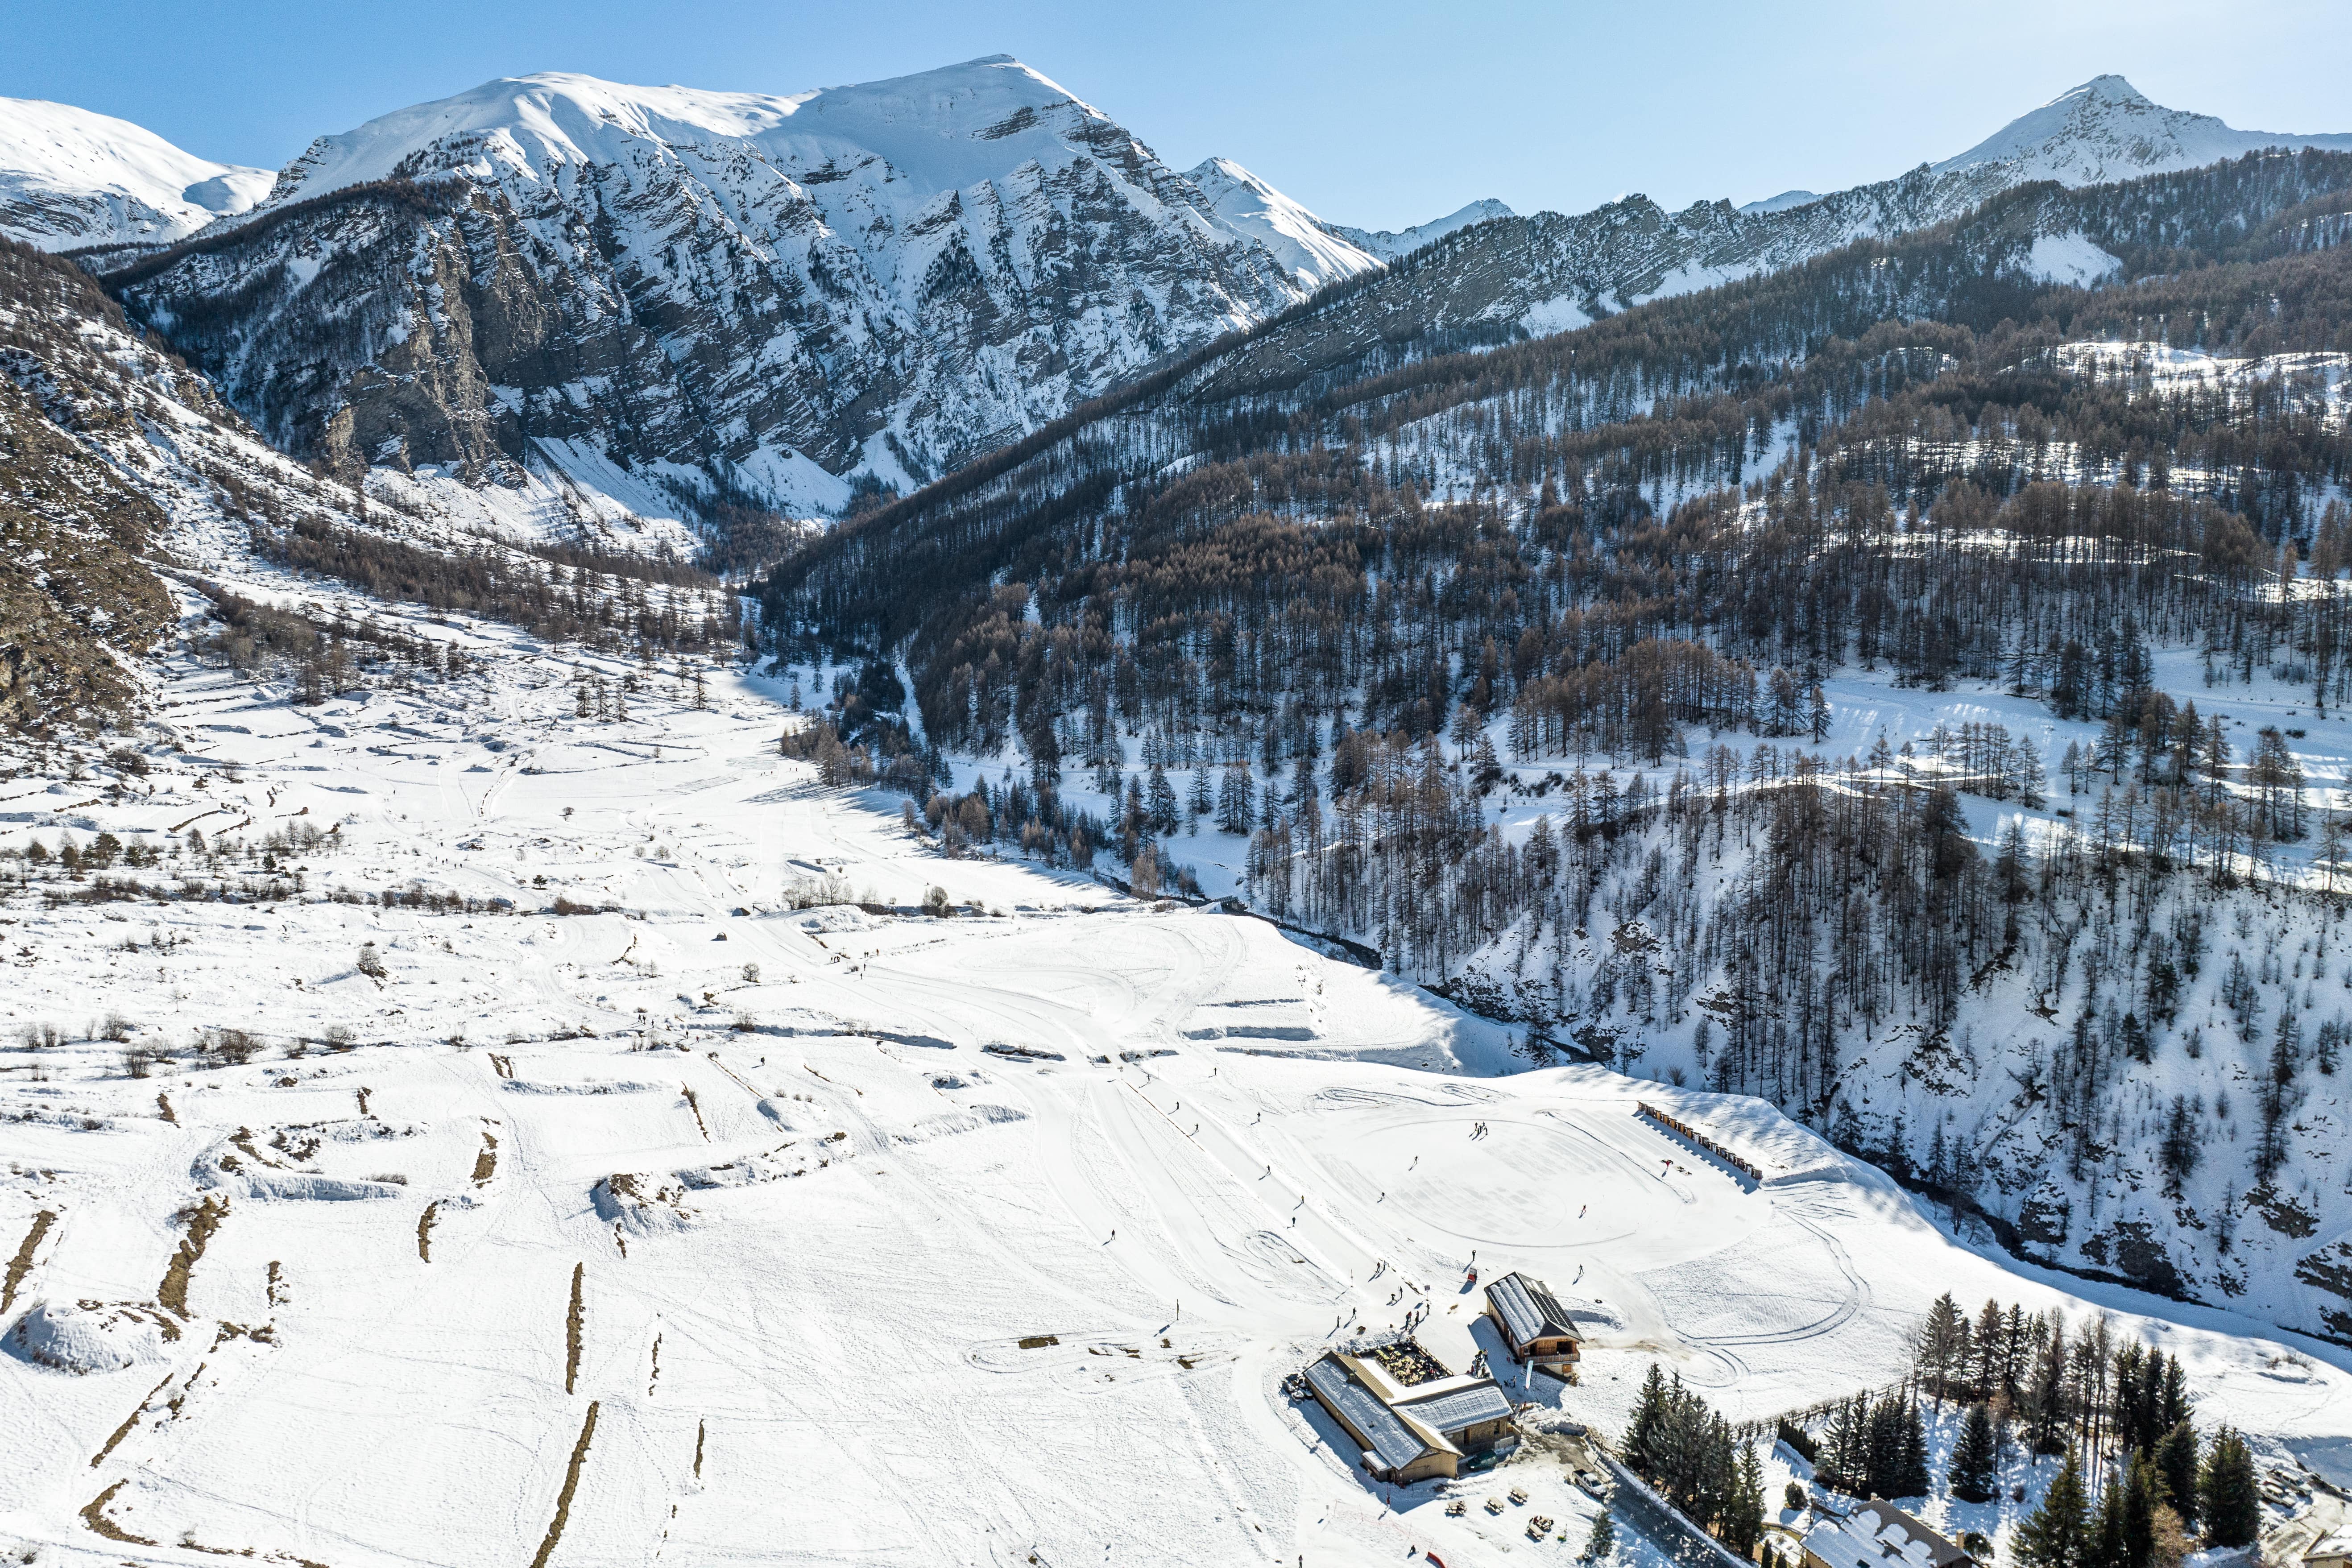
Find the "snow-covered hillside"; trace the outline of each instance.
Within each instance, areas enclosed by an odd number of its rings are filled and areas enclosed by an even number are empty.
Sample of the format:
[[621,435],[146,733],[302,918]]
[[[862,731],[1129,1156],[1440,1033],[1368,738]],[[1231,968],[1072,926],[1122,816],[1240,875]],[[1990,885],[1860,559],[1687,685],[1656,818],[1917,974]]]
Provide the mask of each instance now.
[[213,163],[185,152],[137,124],[65,104],[26,99],[0,99],[0,234],[50,251],[96,245],[169,242],[182,237],[220,216],[247,211],[267,195],[275,177],[267,170]]
[[2052,179],[2071,186],[2084,186],[2205,165],[2261,150],[2312,148],[2352,151],[2352,132],[2308,134],[2235,130],[2213,116],[2162,107],[2145,97],[2120,75],[2102,75],[2066,91],[1964,153],[1932,166],[1937,174],[1996,165],[2011,184]]
[[[1457,1371],[1482,1351],[1507,1366],[1464,1270],[1534,1269],[1590,1314],[1581,1384],[1526,1381],[1512,1396],[1616,1433],[1649,1363],[1663,1360],[1733,1419],[1757,1419],[1900,1375],[1920,1313],[1943,1290],[2116,1321],[2183,1359],[2204,1419],[2243,1426],[2277,1467],[2352,1434],[2344,1352],[2267,1342],[2242,1318],[2009,1273],[1941,1233],[1931,1212],[1762,1105],[1571,1067],[1513,1074],[1515,1035],[1250,920],[1123,899],[1072,874],[940,855],[877,801],[831,794],[776,752],[784,682],[712,669],[704,707],[688,681],[462,617],[425,617],[232,561],[221,577],[247,596],[445,646],[410,679],[304,705],[182,648],[153,667],[160,710],[125,761],[12,752],[0,1019],[16,1036],[0,1100],[0,1254],[13,1257],[0,1326],[0,1424],[27,1459],[0,1474],[0,1536],[58,1563],[139,1561],[171,1545],[358,1565],[520,1559],[552,1541],[557,1560],[1360,1562],[1421,1551],[1500,1568],[1523,1522],[1443,1506],[1517,1486],[1579,1540],[1596,1511],[1546,1443],[1463,1485],[1371,1486],[1335,1429],[1278,1385],[1319,1348],[1422,1310],[1421,1340]],[[1701,1125],[1762,1171],[1748,1182],[1633,1114],[1643,1096]],[[588,688],[626,695],[627,716],[581,714]],[[1663,1562],[1623,1516],[1628,1563]]]

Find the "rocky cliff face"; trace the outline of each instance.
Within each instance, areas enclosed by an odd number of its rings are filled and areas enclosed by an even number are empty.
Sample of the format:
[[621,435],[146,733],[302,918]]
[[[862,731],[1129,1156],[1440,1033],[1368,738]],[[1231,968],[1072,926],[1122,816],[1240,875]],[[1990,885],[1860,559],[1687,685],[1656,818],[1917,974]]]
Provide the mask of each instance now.
[[635,489],[656,505],[733,497],[793,510],[840,505],[855,473],[914,483],[1017,436],[1155,362],[1292,303],[1308,287],[1255,237],[1225,221],[1202,190],[1098,111],[1015,61],[1000,57],[890,82],[782,98],[632,88],[561,75],[503,81],[320,141],[286,170],[257,215],[146,268],[125,300],[218,379],[227,395],[288,448],[348,468],[369,463],[495,480],[543,466],[593,487]]

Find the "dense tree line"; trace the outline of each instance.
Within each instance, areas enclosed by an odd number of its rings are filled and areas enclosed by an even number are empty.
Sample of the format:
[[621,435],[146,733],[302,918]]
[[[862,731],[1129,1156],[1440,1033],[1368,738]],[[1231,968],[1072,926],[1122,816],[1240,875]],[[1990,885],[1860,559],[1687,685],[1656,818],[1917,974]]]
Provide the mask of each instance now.
[[1752,1446],[1738,1443],[1730,1426],[1697,1393],[1684,1386],[1678,1374],[1669,1379],[1654,1362],[1641,1389],[1622,1447],[1622,1459],[1687,1518],[1716,1534],[1733,1552],[1751,1556],[1761,1535],[1763,1489],[1760,1463]]

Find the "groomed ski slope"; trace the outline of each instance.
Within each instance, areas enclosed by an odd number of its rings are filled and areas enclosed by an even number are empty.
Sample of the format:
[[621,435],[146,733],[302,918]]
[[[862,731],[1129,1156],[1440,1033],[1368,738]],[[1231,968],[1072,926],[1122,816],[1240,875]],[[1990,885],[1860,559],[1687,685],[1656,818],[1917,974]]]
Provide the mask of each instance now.
[[[1746,1420],[1898,1377],[1917,1317],[1939,1291],[2087,1314],[2094,1305],[1953,1246],[1910,1198],[1762,1106],[1574,1068],[1517,1073],[1511,1033],[1244,918],[1139,903],[1066,875],[938,856],[898,825],[894,802],[827,794],[773,744],[786,716],[769,682],[722,675],[705,711],[657,673],[620,723],[573,718],[574,667],[628,673],[499,628],[416,620],[405,629],[468,645],[486,674],[304,710],[182,660],[162,693],[179,740],[120,805],[92,782],[24,776],[0,787],[8,843],[214,829],[252,838],[297,820],[334,826],[341,849],[307,851],[304,902],[9,904],[0,914],[0,1026],[55,1023],[68,1043],[9,1054],[0,1083],[0,1267],[23,1257],[0,1341],[0,1542],[55,1563],[196,1563],[205,1550],[325,1564],[1373,1563],[1435,1548],[1451,1565],[1569,1560],[1593,1510],[1538,1457],[1465,1484],[1471,1512],[1445,1519],[1439,1487],[1374,1488],[1278,1384],[1320,1347],[1429,1305],[1423,1341],[1458,1370],[1494,1342],[1462,1271],[1530,1268],[1595,1317],[1580,1388],[1538,1378],[1520,1396],[1615,1432],[1654,1358]],[[2228,1315],[2108,1291],[2120,1331],[2148,1336],[2191,1368],[2201,1419],[2243,1425],[2270,1454],[2352,1434],[2347,1352],[2267,1342]],[[323,900],[415,884],[539,912],[561,896],[612,913],[438,913]],[[1634,1118],[1637,1096],[1701,1124],[1764,1170],[1749,1184]],[[87,1024],[110,1009],[176,1058],[141,1079]],[[913,908],[936,885],[963,911],[943,919],[789,901],[828,880],[864,904]],[[226,1026],[260,1040],[245,1066],[203,1065],[187,1048],[198,1029]],[[1490,1519],[1474,1503],[1517,1483],[1534,1501]],[[1526,1541],[1528,1511],[1558,1517],[1569,1542]]]

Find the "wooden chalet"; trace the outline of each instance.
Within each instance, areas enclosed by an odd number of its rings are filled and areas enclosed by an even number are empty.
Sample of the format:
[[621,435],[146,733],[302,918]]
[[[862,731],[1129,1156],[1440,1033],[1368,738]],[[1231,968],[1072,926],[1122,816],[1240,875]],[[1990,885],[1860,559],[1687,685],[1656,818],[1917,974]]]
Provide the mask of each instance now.
[[1541,1280],[1515,1270],[1486,1286],[1486,1315],[1495,1322],[1513,1360],[1523,1364],[1532,1361],[1538,1369],[1562,1371],[1580,1359],[1579,1335],[1568,1311]]

